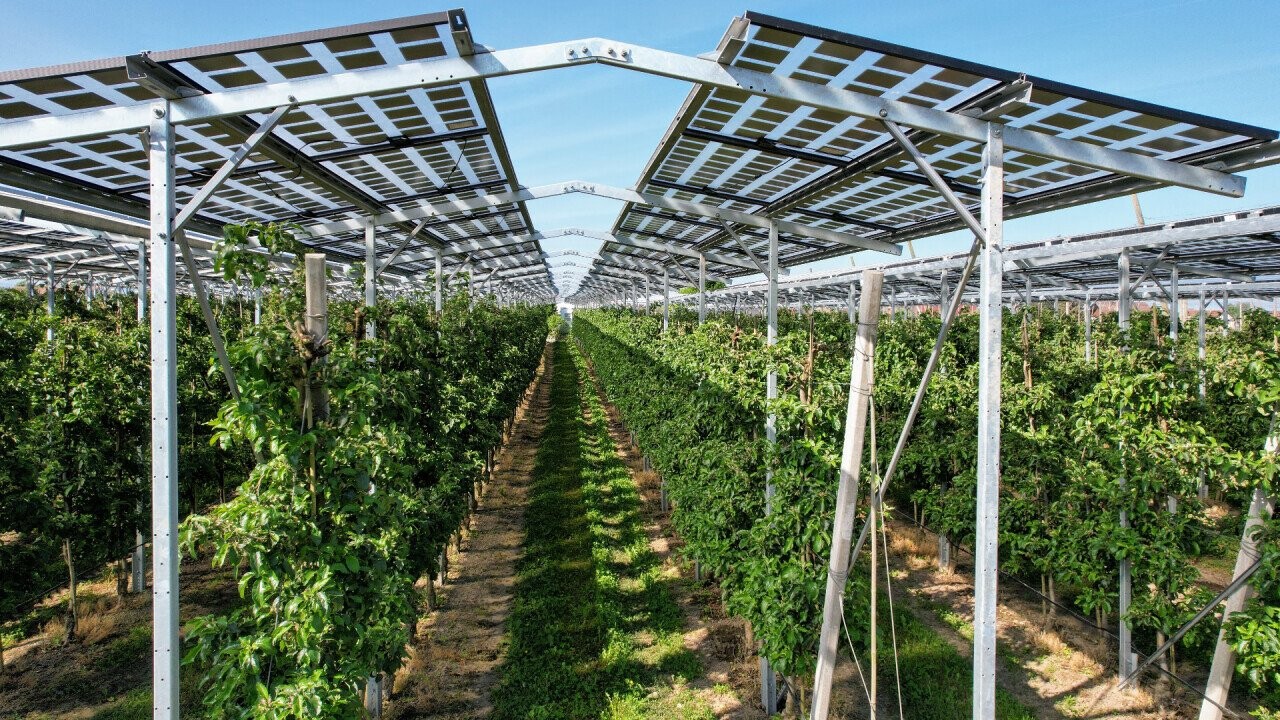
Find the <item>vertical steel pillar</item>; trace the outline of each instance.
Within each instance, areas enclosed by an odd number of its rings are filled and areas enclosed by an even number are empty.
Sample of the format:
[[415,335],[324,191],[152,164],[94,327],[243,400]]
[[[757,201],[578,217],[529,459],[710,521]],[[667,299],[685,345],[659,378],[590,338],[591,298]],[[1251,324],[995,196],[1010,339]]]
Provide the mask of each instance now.
[[[55,299],[55,293],[57,280],[53,263],[49,261],[47,270],[46,293],[46,313],[48,317],[53,318],[56,312]],[[46,330],[46,341],[52,344],[54,337],[54,330],[52,324]]]
[[437,314],[442,313],[443,293],[442,285],[443,281],[442,277],[443,271],[442,257],[440,249],[434,252],[434,296],[435,310]]
[[[131,560],[132,580],[132,592],[137,593],[146,589],[145,568],[146,560],[145,537],[143,529],[139,528],[135,532],[135,545]],[[137,304],[137,320],[140,325],[147,317],[147,249],[145,241],[139,241],[137,248],[138,273],[137,278],[138,287]],[[140,499],[138,509],[143,510],[144,504]]]
[[175,147],[168,102],[153,103],[148,143],[150,175],[151,345],[153,612],[153,719],[158,720],[177,720],[179,713],[179,683],[178,488],[176,329],[175,297],[176,277],[173,228],[175,210],[174,179]]
[[979,376],[975,566],[975,598],[973,676],[973,720],[995,720],[996,630],[1000,470],[1001,366],[1003,263],[1003,217],[1004,187],[1002,126],[991,122],[988,126],[981,200],[981,217],[986,238],[980,257],[981,274],[979,320]]
[[706,259],[704,255],[699,254],[698,300],[699,325],[703,324],[706,319]]
[[1091,290],[1086,288],[1084,307],[1084,319],[1085,339],[1084,358],[1087,362],[1093,359],[1092,348],[1092,311],[1093,307],[1091,297]]
[[[1168,333],[1170,342],[1169,356],[1171,360],[1175,359],[1177,354],[1177,343],[1179,332],[1179,268],[1175,265],[1171,268],[1169,286],[1169,329]],[[1173,493],[1166,496],[1166,505],[1169,513],[1176,513],[1178,509],[1178,499]]]
[[[376,276],[377,264],[376,241],[376,228],[373,218],[368,218],[364,230],[365,252],[364,285],[364,300],[365,307],[371,309],[376,306],[377,299]],[[374,339],[376,335],[375,323],[371,318],[367,318],[365,325],[365,339]]]
[[[768,237],[768,281],[767,304],[767,327],[766,344],[771,347],[777,344],[778,324],[778,301],[779,243],[777,223],[770,222]],[[769,660],[761,654],[759,661],[761,680],[761,699],[762,705],[768,715],[774,715],[777,710],[777,698],[776,677]],[[777,371],[771,364],[767,374],[766,399],[771,402],[777,398]],[[766,471],[765,506],[766,515],[772,513],[772,501],[775,491],[772,479],[772,468]],[[771,409],[766,417],[766,437],[769,444],[777,444],[776,416]]]
[[662,331],[664,334],[668,331],[669,323],[669,299],[670,285],[669,268],[663,267],[663,310]]
[[[1203,405],[1206,399],[1206,321],[1207,307],[1205,290],[1201,288],[1198,295],[1199,305],[1199,310],[1197,318],[1198,332],[1199,385],[1198,390],[1199,399]],[[1199,482],[1197,493],[1200,500],[1206,500],[1208,496],[1208,487],[1205,481],[1205,470],[1201,469],[1199,475]]]
[[[1128,678],[1135,668],[1135,660],[1132,650],[1131,624],[1126,620],[1132,597],[1132,572],[1130,560],[1126,557],[1119,560],[1119,595],[1118,612],[1119,616],[1118,667],[1120,679]],[[1123,351],[1127,353],[1131,310],[1131,288],[1130,257],[1127,249],[1120,253],[1118,262],[1119,276],[1118,301],[1118,321]],[[1120,513],[1120,528],[1129,528],[1129,518],[1126,510],[1122,509]],[[1118,481],[1122,488],[1127,484],[1123,471]]]
[[[944,532],[939,532],[937,538],[938,558],[937,565],[939,570],[948,571],[952,568],[951,557],[951,546],[949,536]],[[945,323],[949,296],[949,285],[947,271],[943,270],[940,280],[940,315]],[[939,369],[945,374],[945,366]],[[942,488],[945,493],[946,484]],[[964,292],[962,287],[959,292]]]
[[260,324],[261,320],[261,289],[255,290],[254,299],[254,310],[253,323],[255,326]]
[[[376,226],[373,218],[368,218],[364,229],[365,251],[364,288],[364,305],[370,312],[377,305],[377,267],[378,261],[376,245]],[[366,679],[364,696],[366,713],[371,718],[380,718],[382,706],[381,684],[377,676],[373,675]],[[367,314],[365,325],[365,339],[372,340],[376,338],[376,327],[373,318]],[[371,482],[369,489],[370,494],[374,493],[374,486]]]

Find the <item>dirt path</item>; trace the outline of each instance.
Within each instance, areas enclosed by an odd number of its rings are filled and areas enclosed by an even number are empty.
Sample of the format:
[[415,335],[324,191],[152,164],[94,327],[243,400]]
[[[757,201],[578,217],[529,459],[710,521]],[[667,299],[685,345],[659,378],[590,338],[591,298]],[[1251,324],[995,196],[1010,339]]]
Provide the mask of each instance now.
[[419,622],[409,661],[397,675],[391,700],[385,714],[388,719],[426,717],[443,719],[483,717],[490,712],[490,692],[497,682],[496,669],[502,660],[506,641],[506,621],[512,605],[516,563],[519,558],[524,534],[524,513],[533,467],[549,412],[551,379],[553,370],[549,343],[530,398],[517,414],[510,439],[497,455],[492,480],[487,486],[460,553],[450,551],[449,577],[439,594],[439,609]]

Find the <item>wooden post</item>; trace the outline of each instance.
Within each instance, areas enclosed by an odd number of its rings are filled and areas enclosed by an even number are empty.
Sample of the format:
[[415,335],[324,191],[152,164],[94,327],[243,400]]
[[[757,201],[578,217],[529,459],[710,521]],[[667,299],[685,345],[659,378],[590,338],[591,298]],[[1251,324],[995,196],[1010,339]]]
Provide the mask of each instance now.
[[[304,319],[304,329],[314,345],[319,346],[327,342],[327,294],[326,255],[317,253],[309,253],[304,256],[306,315]],[[326,420],[330,411],[327,390],[322,383],[315,381],[314,375],[310,385],[311,405],[311,417],[307,427],[314,427],[315,422]],[[323,363],[322,356],[316,362]]]
[[[1252,593],[1252,588],[1246,585],[1227,597],[1223,614],[1223,627],[1219,632],[1199,717],[1200,720],[1221,720],[1222,714],[1221,706],[1226,703],[1235,667],[1235,653],[1225,640],[1225,624],[1230,615],[1243,609]],[[1272,498],[1265,496],[1260,488],[1255,487],[1233,572],[1233,580],[1243,574],[1258,558],[1259,550],[1253,536],[1255,530],[1263,521],[1263,514],[1274,515],[1274,503]],[[1273,415],[1271,431],[1266,447],[1267,453],[1274,455],[1280,442],[1280,437],[1277,433]]]
[[851,552],[871,387],[875,338],[878,326],[883,278],[881,271],[867,270],[862,274],[857,336],[853,359],[840,470],[836,510],[832,536],[833,540],[824,603],[823,621],[812,697],[811,720],[826,720],[829,711],[832,680],[840,637],[841,611]]

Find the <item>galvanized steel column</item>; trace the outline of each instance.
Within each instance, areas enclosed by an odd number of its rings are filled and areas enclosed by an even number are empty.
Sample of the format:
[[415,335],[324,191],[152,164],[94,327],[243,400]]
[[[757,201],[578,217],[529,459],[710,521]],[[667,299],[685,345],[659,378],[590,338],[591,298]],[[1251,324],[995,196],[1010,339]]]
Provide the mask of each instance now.
[[[779,266],[778,229],[776,223],[769,223],[767,318],[767,329],[766,344],[771,347],[777,344],[778,324],[778,282]],[[777,707],[776,677],[768,659],[762,655],[759,659],[761,679],[761,701],[763,707],[769,715],[775,714]],[[771,402],[777,398],[777,373],[771,360],[767,376],[766,399]],[[766,515],[772,512],[772,500],[775,490],[772,480],[772,468],[766,471],[766,486],[765,491]],[[770,410],[766,419],[766,431],[767,441],[771,444],[776,444],[776,415]]]
[[[1202,404],[1206,398],[1206,312],[1207,308],[1205,291],[1202,287],[1199,291],[1198,334],[1199,382],[1198,395]],[[1205,481],[1205,471],[1201,468],[1197,493],[1200,500],[1208,499],[1208,487]]]
[[[698,300],[699,324],[704,323],[706,318],[706,260],[705,255],[699,254]],[[772,228],[771,233],[776,232]]]
[[435,310],[437,314],[442,312],[443,293],[442,284],[442,276],[443,268],[441,251],[437,250],[434,254],[434,296]]
[[1084,325],[1085,339],[1084,358],[1087,362],[1093,359],[1092,350],[1092,309],[1091,290],[1086,288],[1084,308]]
[[177,720],[179,713],[179,672],[178,485],[175,288],[176,280],[173,228],[175,209],[174,182],[174,135],[167,102],[154,103],[148,141],[150,184],[152,477],[153,610],[153,719],[158,720]]
[[[377,300],[376,275],[377,265],[376,240],[376,227],[372,218],[367,221],[364,229],[365,251],[364,285],[365,307],[370,308],[375,307]],[[374,339],[376,335],[375,322],[370,318],[366,317],[365,330],[365,339]]]
[[[1118,672],[1121,679],[1127,678],[1135,668],[1135,661],[1132,651],[1131,625],[1125,618],[1128,612],[1132,597],[1131,561],[1125,557],[1119,559],[1118,613],[1119,619],[1118,658]],[[1118,262],[1119,274],[1118,301],[1118,323],[1123,351],[1127,354],[1131,312],[1131,286],[1130,257],[1127,249],[1120,253]],[[1130,527],[1127,511],[1121,508],[1119,522],[1122,529]],[[1123,470],[1118,481],[1121,488],[1126,486],[1126,478]]]
[[[55,316],[56,309],[55,304],[55,291],[57,280],[53,263],[49,261],[47,269],[46,294],[46,315],[51,318]],[[52,323],[46,330],[46,341],[52,344],[54,337],[54,331]]]
[[1004,183],[1002,126],[991,122],[988,127],[981,201],[981,217],[986,240],[980,255],[981,276],[979,318],[979,372],[976,522],[973,682],[973,720],[993,720],[995,715],[996,631],[1000,465],[1001,373],[1003,261],[1002,255]]
[[[131,562],[132,568],[132,592],[137,593],[141,592],[146,588],[145,571],[146,557],[144,529],[140,528],[135,533],[135,546]],[[138,287],[137,302],[137,320],[140,325],[147,317],[147,249],[145,241],[139,241],[137,248],[138,273],[137,278]],[[138,504],[140,512],[144,509],[141,499]]]
[[663,311],[662,332],[665,333],[668,331],[669,323],[669,300],[670,284],[669,269],[665,266],[663,269]]

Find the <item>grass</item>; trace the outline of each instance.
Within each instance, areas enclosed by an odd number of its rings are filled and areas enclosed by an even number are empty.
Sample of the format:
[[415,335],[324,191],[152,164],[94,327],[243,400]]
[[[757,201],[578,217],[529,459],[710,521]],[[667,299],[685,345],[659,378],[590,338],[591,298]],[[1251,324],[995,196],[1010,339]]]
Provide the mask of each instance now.
[[[952,645],[908,612],[897,613],[897,630],[903,699],[906,716],[923,720],[960,720],[971,717],[972,668],[970,660],[962,656]],[[1002,720],[1034,720],[1035,714],[1006,691],[997,688],[996,703],[996,717]],[[882,650],[882,666],[892,668],[892,649],[886,655]]]
[[493,698],[495,719],[599,718],[711,718],[709,708],[682,684],[701,672],[696,657],[682,645],[681,613],[642,527],[637,487],[615,450],[600,403],[574,346],[561,340],[555,346],[548,422],[536,460],[525,520],[524,554],[517,567],[516,595],[509,624],[509,648]]

